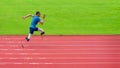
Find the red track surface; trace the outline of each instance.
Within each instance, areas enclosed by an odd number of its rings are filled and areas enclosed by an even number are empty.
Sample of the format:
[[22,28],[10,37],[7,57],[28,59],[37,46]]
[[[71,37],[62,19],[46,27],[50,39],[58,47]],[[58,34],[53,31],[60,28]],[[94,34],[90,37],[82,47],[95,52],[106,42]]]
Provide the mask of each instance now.
[[[24,39],[25,36],[0,36],[0,68],[120,68],[120,36],[45,36],[43,41],[40,36],[33,36],[31,41],[30,42],[26,42]],[[25,47],[23,48],[21,47],[22,43]]]

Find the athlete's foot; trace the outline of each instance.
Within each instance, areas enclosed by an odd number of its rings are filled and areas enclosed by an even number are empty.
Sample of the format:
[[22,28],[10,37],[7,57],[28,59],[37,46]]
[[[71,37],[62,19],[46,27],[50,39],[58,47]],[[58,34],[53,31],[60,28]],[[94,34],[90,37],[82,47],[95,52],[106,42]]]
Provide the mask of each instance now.
[[41,36],[45,34],[45,32],[43,32],[42,31]]
[[30,38],[29,40],[26,36],[25,40],[26,38],[26,42],[27,40],[29,43]]

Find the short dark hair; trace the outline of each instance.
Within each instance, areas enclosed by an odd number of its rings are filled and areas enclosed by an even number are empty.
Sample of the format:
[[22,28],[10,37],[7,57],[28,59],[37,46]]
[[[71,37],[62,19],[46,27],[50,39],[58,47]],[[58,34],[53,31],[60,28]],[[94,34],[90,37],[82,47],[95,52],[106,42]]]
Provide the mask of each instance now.
[[38,11],[37,10],[36,15],[41,13]]

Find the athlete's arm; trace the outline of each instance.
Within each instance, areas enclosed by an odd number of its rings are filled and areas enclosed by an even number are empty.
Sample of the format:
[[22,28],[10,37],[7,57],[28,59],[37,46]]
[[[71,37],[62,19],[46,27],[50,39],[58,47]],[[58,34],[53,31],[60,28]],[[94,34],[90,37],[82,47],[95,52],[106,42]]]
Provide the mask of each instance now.
[[24,19],[25,19],[29,17],[33,17],[35,15],[32,14],[28,14],[28,15],[21,17]]
[[45,24],[44,23],[44,21],[46,17],[45,13],[43,17],[43,18],[40,22],[41,25]]

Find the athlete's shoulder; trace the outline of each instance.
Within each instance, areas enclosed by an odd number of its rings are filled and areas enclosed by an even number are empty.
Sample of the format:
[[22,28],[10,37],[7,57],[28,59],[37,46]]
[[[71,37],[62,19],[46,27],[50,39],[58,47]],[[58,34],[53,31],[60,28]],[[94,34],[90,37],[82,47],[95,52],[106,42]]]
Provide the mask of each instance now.
[[36,18],[38,16],[34,15],[33,18]]

